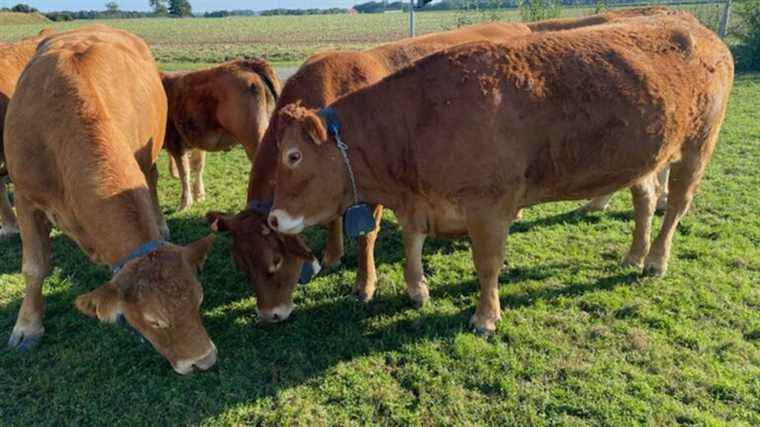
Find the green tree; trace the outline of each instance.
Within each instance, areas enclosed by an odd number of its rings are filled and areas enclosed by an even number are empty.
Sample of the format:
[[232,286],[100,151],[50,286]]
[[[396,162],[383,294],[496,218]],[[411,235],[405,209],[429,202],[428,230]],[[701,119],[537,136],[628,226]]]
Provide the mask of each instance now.
[[114,1],[110,1],[105,4],[106,10],[109,13],[113,14],[119,12],[119,4]]
[[168,14],[168,5],[167,0],[149,0],[149,4],[152,9],[154,14],[158,16],[164,16]]
[[192,15],[192,9],[191,5],[188,0],[169,0],[169,15],[177,17],[184,17]]

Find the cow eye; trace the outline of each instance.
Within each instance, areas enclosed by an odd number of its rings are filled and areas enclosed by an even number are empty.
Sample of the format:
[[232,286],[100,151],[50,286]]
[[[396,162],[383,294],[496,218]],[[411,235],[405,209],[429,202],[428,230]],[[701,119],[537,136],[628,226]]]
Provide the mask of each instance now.
[[288,151],[286,158],[286,163],[288,167],[293,168],[302,160],[302,153],[297,149],[292,149]]

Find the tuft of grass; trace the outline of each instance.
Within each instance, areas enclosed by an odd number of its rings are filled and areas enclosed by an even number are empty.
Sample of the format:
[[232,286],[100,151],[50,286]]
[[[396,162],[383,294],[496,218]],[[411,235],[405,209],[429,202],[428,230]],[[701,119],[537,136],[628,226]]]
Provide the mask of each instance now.
[[[728,114],[715,155],[698,194],[675,239],[668,275],[662,281],[641,277],[637,271],[618,265],[629,245],[633,226],[629,194],[619,193],[608,212],[583,216],[568,214],[578,203],[558,203],[534,207],[511,229],[500,295],[505,312],[496,334],[487,340],[470,334],[467,325],[479,292],[467,242],[430,240],[423,255],[433,300],[425,308],[415,310],[404,295],[402,243],[393,214],[386,214],[377,248],[379,285],[375,299],[365,306],[350,297],[357,262],[354,242],[350,242],[343,267],[323,275],[296,291],[297,310],[290,321],[275,325],[255,324],[255,295],[230,258],[230,237],[221,234],[199,278],[205,287],[204,323],[219,349],[219,362],[211,371],[180,378],[155,351],[142,349],[128,333],[77,314],[73,299],[110,279],[106,268],[93,265],[69,239],[56,232],[53,241],[54,270],[45,285],[46,333],[37,349],[29,354],[0,351],[0,424],[331,424],[600,425],[661,424],[760,425],[760,208],[760,168],[760,122],[756,119],[760,74],[738,75]],[[176,243],[188,243],[210,232],[202,217],[207,210],[236,211],[243,207],[249,164],[242,150],[208,155],[207,200],[179,214],[179,185],[167,175],[166,155],[161,156],[160,196]],[[8,337],[23,296],[20,241],[0,242],[0,336]],[[324,232],[310,229],[307,237],[318,253],[324,246]]]

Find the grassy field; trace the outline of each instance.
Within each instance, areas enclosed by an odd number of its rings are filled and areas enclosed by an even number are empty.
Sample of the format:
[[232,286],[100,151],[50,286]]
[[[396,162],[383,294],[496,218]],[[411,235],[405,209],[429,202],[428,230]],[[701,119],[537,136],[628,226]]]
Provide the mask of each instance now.
[[[297,313],[283,325],[264,325],[255,323],[255,296],[229,257],[230,239],[221,235],[200,277],[207,291],[203,311],[206,326],[219,349],[220,360],[213,371],[179,378],[156,352],[142,349],[126,331],[91,320],[74,311],[73,299],[110,279],[108,269],[91,264],[71,241],[57,233],[54,238],[54,272],[45,284],[47,333],[38,349],[28,355],[0,350],[0,424],[271,424],[568,424],[655,424],[760,425],[760,168],[760,122],[757,118],[760,74],[739,75],[716,154],[691,211],[679,228],[667,278],[660,280],[647,279],[618,265],[631,239],[630,197],[623,193],[615,199],[610,212],[583,217],[568,213],[577,203],[552,204],[529,209],[524,220],[513,226],[501,293],[504,317],[495,336],[487,340],[470,334],[466,325],[477,297],[477,284],[467,242],[429,241],[424,259],[431,287],[432,303],[419,311],[411,307],[404,294],[401,240],[393,216],[387,215],[377,248],[380,282],[375,301],[364,306],[350,296],[356,262],[353,242],[342,268],[324,275],[296,293]],[[207,210],[237,211],[243,206],[248,166],[242,149],[209,156],[207,175],[208,200],[179,215],[179,183],[166,177],[166,156],[161,157],[161,196],[176,242],[186,243],[209,233],[202,217]],[[0,242],[0,337],[10,333],[23,295],[20,241]],[[179,50],[195,51],[193,43],[166,42],[186,38],[194,21],[187,20],[162,28],[159,21],[121,22],[155,34],[147,37],[163,59],[179,60]],[[337,43],[336,29],[325,28],[318,43],[308,39],[319,31],[291,33],[296,52]],[[354,29],[356,47],[379,42],[390,33],[369,18]],[[262,29],[252,33],[232,18],[224,40],[271,37],[273,52],[288,45]],[[191,32],[213,40],[216,30],[212,24],[206,29],[194,28]],[[318,251],[324,243],[321,231],[310,231],[310,240]],[[444,25],[423,15],[420,26],[432,30]]]
[[[307,16],[241,17],[218,19],[140,19],[99,21],[105,24],[133,32],[145,39],[164,68],[169,70],[182,69],[244,57],[260,56],[277,63],[301,62],[316,51],[334,49],[362,49],[408,36],[408,16],[402,13],[387,14]],[[459,25],[494,19],[517,21],[522,19],[516,9],[497,13],[422,12],[418,14],[418,33],[422,34],[455,28]],[[93,23],[93,21],[75,21],[63,23],[40,23],[4,26],[0,34],[0,40],[12,41],[36,33],[44,27],[52,27],[63,30]],[[721,5],[716,4],[694,6],[684,6],[709,25],[717,27]],[[562,16],[575,16],[593,14],[594,8],[565,8]]]
[[0,12],[0,26],[17,25],[27,25],[31,24],[35,25],[50,24],[51,22],[44,16],[38,13],[28,13],[6,12]]

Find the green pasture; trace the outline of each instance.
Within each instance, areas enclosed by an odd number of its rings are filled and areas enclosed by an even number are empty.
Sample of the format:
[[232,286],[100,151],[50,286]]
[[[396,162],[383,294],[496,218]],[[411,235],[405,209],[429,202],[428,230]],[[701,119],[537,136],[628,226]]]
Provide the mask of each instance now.
[[[359,303],[350,295],[357,264],[353,241],[342,266],[296,291],[297,310],[288,322],[274,325],[255,323],[255,295],[230,258],[230,236],[220,235],[199,278],[205,287],[204,322],[219,351],[219,363],[209,371],[180,378],[156,352],[141,347],[127,331],[80,315],[73,306],[74,298],[110,280],[108,268],[92,264],[71,240],[55,231],[53,242],[54,271],[46,282],[46,334],[34,352],[20,354],[3,349],[23,297],[20,240],[0,242],[0,425],[243,425],[355,425],[378,424],[415,425],[760,425],[760,128],[760,73],[738,75],[719,145],[691,210],[678,228],[667,277],[655,281],[619,264],[630,243],[633,226],[630,196],[623,191],[614,199],[609,212],[583,216],[571,213],[579,202],[549,204],[527,209],[524,220],[512,226],[500,293],[504,314],[497,333],[488,340],[471,334],[467,325],[479,292],[467,241],[428,240],[423,259],[430,285],[431,302],[419,311],[407,301],[403,280],[401,237],[393,215],[387,212],[376,252],[379,277],[378,292],[370,304]],[[376,16],[301,17],[108,21],[145,37],[166,69],[192,68],[240,55],[264,55],[292,66],[316,49],[339,47],[364,47],[404,36],[406,16],[393,14]],[[160,196],[176,243],[188,243],[210,232],[203,218],[207,210],[237,211],[243,208],[249,165],[243,150],[237,149],[225,154],[209,154],[206,172],[207,200],[179,214],[179,182],[168,177],[166,155],[161,154]],[[435,31],[457,24],[454,13],[422,13],[419,20],[421,31]],[[0,26],[0,39],[18,39],[42,28],[43,25]],[[315,229],[307,233],[314,250],[321,253],[325,233]],[[63,28],[83,23],[53,24]]]
[[[64,30],[98,22],[133,32],[146,40],[159,62],[164,63],[166,69],[181,69],[194,68],[191,64],[201,65],[222,62],[240,57],[260,56],[277,63],[300,62],[317,51],[337,49],[363,49],[408,36],[408,16],[402,12],[380,14],[250,17],[172,19],[174,18],[60,22],[38,22],[20,25],[0,25],[0,41],[12,41],[33,34],[46,27]],[[517,9],[497,12],[422,12],[417,14],[417,34],[453,29],[465,25],[491,20],[520,21],[521,17]],[[708,25],[717,28],[722,6],[716,3],[702,5],[680,6],[693,13]],[[596,13],[594,8],[573,7],[562,9],[562,16],[580,16]]]

